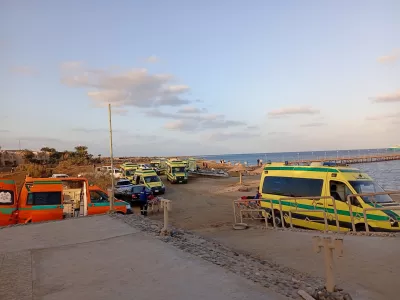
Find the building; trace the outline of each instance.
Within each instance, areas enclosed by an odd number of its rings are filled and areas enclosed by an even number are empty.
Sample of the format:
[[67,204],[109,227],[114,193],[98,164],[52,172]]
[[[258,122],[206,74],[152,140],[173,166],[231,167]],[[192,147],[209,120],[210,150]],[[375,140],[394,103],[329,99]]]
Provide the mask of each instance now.
[[[26,163],[24,158],[23,151],[21,150],[0,150],[0,167],[15,167],[21,164],[22,164]],[[31,151],[34,155],[33,159],[40,163],[45,163],[49,161],[50,157],[50,153],[46,152],[38,151]]]
[[22,151],[18,150],[0,150],[0,167],[14,167],[24,163],[24,161]]

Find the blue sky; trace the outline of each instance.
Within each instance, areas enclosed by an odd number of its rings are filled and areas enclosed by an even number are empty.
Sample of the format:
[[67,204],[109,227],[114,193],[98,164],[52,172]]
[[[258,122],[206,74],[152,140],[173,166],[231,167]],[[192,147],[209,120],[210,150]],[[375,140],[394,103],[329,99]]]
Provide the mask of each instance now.
[[112,103],[115,155],[182,155],[343,149],[384,147],[399,143],[400,113],[400,1],[213,1],[90,1],[18,1],[4,0],[0,5],[0,146],[10,149],[18,148],[19,139],[23,148],[55,147],[62,150],[81,144],[88,145],[92,153],[108,154],[107,103]]

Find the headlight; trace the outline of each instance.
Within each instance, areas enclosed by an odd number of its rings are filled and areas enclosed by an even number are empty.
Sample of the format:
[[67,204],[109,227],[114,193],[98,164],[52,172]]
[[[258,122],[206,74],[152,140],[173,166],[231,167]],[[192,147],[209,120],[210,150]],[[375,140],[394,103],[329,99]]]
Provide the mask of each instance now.
[[127,204],[126,207],[127,210],[130,210],[131,209],[131,205],[129,204]]

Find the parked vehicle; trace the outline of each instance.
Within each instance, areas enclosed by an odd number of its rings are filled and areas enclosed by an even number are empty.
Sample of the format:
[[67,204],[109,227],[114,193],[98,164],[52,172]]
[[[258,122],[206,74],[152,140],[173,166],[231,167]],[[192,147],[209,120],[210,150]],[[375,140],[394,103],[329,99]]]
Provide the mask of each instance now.
[[165,192],[165,186],[161,179],[160,178],[153,169],[139,169],[135,172],[134,179],[134,184],[138,185],[140,184],[145,186],[152,190],[153,194],[164,194]]
[[180,160],[174,159],[170,159],[169,161],[168,159],[166,166],[167,166],[167,170],[166,172],[167,176],[167,180],[168,180],[173,183],[188,183],[187,165],[186,163]]
[[17,207],[18,199],[17,188],[14,180],[4,178],[0,178],[0,226],[4,226],[18,223],[18,216]]
[[140,194],[143,189],[143,187],[145,188],[148,195],[148,200],[154,199],[154,195],[151,189],[142,185],[132,185],[128,188],[123,190],[121,190],[115,193],[115,197],[116,197],[131,204],[132,205],[140,201]]
[[67,178],[70,177],[66,174],[54,174],[53,173],[52,178]]
[[[109,202],[107,194],[97,186],[89,186],[87,179],[82,177],[76,178],[72,177],[66,178],[35,178],[27,177],[23,185],[18,198],[16,198],[16,189],[15,184],[10,181],[1,180],[1,189],[6,196],[2,196],[3,202],[7,202],[6,206],[0,205],[1,208],[7,208],[8,215],[11,214],[6,222],[2,221],[0,225],[6,225],[18,223],[27,223],[54,220],[60,220],[65,218],[76,217],[106,213],[109,209]],[[118,213],[127,214],[132,213],[130,204],[116,199],[114,203],[114,208]],[[14,196],[10,202],[10,196]]]
[[[356,230],[361,231],[365,230],[364,216],[364,209],[374,207],[381,208],[387,206],[400,206],[387,195],[363,196],[352,197],[349,204],[347,200],[347,195],[384,192],[382,188],[369,176],[358,169],[346,167],[313,166],[290,166],[283,164],[274,163],[265,165],[258,190],[262,194],[261,205],[266,211],[271,212],[271,201],[274,211],[276,224],[282,224],[280,208],[284,216],[288,216],[288,212],[292,210],[292,221],[293,225],[306,228],[324,230],[324,220],[323,215],[315,210],[325,211],[328,215],[328,224],[329,230],[336,230],[336,221],[334,209],[335,204],[341,232],[352,230],[352,224],[349,212],[353,214]],[[377,231],[400,231],[400,218],[398,210],[371,210],[366,213],[369,229]],[[330,198],[315,200],[315,206],[312,200],[300,199],[295,201],[281,200],[281,208],[278,199],[288,199],[302,197],[321,197],[331,196],[334,200]]]
[[115,186],[114,193],[120,193],[124,191],[125,190],[130,189],[133,185],[130,181],[129,179],[120,179],[116,181]]
[[125,163],[120,166],[120,167],[122,171],[122,175],[124,178],[128,178],[131,182],[133,181],[133,177],[135,172],[138,168],[138,165],[133,163]]

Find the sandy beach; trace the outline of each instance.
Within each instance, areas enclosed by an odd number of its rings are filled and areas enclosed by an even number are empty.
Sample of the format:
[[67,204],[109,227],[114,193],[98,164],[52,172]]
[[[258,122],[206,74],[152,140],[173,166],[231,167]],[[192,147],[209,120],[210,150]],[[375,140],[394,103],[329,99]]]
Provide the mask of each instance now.
[[[224,179],[194,178],[186,185],[175,185],[167,184],[167,192],[165,197],[173,201],[173,207],[170,217],[172,224],[176,227],[190,230],[198,234],[215,240],[230,248],[246,253],[257,258],[267,260],[309,275],[323,277],[324,275],[323,256],[313,253],[311,241],[313,235],[322,235],[317,231],[300,232],[268,230],[262,229],[262,223],[245,231],[236,231],[232,229],[233,218],[232,207],[232,200],[244,195],[255,195],[259,181],[259,176],[243,176],[244,187],[248,188],[250,192],[239,192],[238,178],[233,177]],[[397,294],[396,281],[394,274],[398,274],[400,264],[395,253],[400,247],[399,237],[348,236],[339,235],[344,238],[344,257],[337,260],[337,269],[340,286],[351,293],[354,299],[369,299],[373,300],[395,299]],[[149,216],[151,219],[162,220],[162,214]],[[376,277],[376,269],[380,269],[380,277]],[[358,275],[362,272],[362,278]]]

